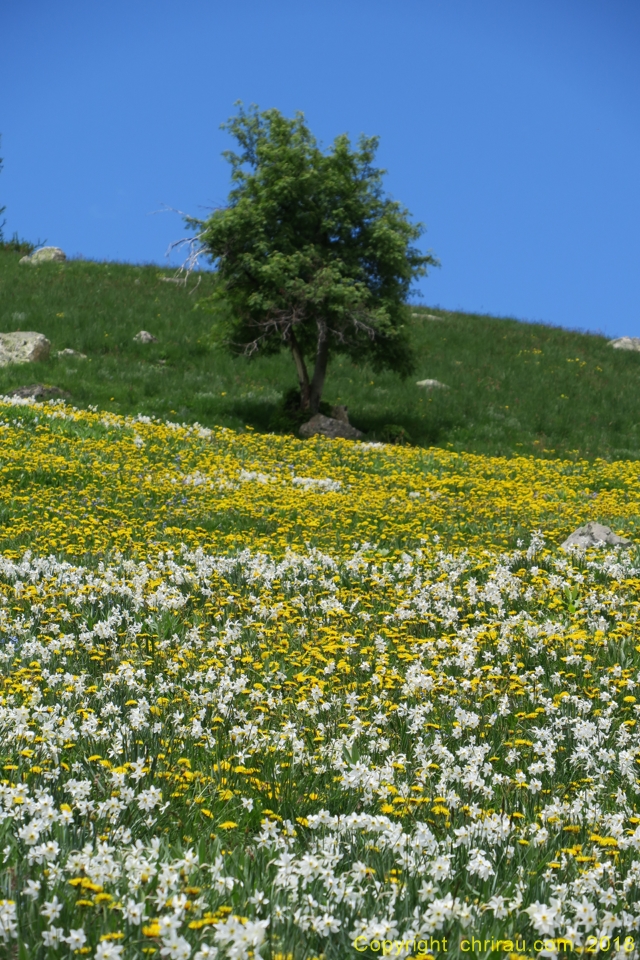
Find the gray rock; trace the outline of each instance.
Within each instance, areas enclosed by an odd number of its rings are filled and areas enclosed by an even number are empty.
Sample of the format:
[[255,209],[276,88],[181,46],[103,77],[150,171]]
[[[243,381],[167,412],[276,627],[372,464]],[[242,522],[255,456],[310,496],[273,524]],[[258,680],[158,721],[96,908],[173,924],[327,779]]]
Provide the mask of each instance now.
[[442,383],[435,379],[424,379],[426,380],[417,381],[416,384],[418,386],[424,388],[428,390],[437,389],[449,389],[448,385]]
[[624,336],[608,342],[615,349],[622,349],[627,350],[640,351],[640,338],[634,337],[628,337]]
[[590,521],[585,525],[578,528],[572,533],[566,539],[561,545],[562,550],[573,546],[574,547],[585,548],[603,544],[627,546],[632,544],[630,540],[619,536],[612,532],[610,528],[594,521]]
[[50,351],[50,342],[44,335],[34,332],[25,332],[17,331],[0,334],[0,366],[5,366],[12,363],[36,362],[48,359]]
[[141,330],[133,337],[133,341],[141,343],[147,343],[158,342],[158,338],[153,335],[147,331]]
[[57,356],[60,358],[70,357],[74,357],[80,359],[86,359],[88,356],[71,348],[66,348],[57,352]]
[[301,426],[299,430],[300,435],[306,439],[315,435],[320,435],[331,438],[342,438],[355,440],[362,438],[364,434],[349,424],[338,419],[327,417],[318,413],[313,416],[309,421]]
[[31,397],[37,400],[57,398],[69,398],[70,394],[60,388],[53,386],[48,386],[41,384],[34,384],[26,386],[20,387],[10,391],[9,396],[25,398]]
[[66,255],[62,249],[54,246],[40,248],[30,255],[21,258],[20,263],[28,263],[35,265],[45,262],[64,262],[66,259]]

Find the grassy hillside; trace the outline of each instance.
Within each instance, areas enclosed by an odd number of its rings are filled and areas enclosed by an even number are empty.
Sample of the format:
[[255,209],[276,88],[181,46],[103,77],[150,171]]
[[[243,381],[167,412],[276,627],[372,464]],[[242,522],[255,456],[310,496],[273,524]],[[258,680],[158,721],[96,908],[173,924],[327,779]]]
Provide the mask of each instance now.
[[[378,374],[339,358],[331,363],[325,399],[347,404],[352,421],[374,439],[384,436],[385,425],[402,426],[414,444],[489,454],[631,459],[640,457],[640,395],[637,389],[640,355],[612,350],[604,337],[485,316],[445,312],[434,308],[414,308],[413,336],[419,361],[416,375],[403,383],[395,374]],[[166,281],[174,272],[150,266],[75,261],[31,267],[18,265],[19,253],[0,252],[0,331],[22,329],[43,332],[52,342],[52,358],[45,364],[0,369],[0,393],[39,380],[68,390],[76,407],[96,406],[122,414],[141,413],[211,426],[217,424],[241,429],[248,425],[260,431],[287,431],[281,412],[282,395],[296,383],[290,356],[252,360],[229,358],[213,340],[211,316],[194,306],[199,298],[213,289],[214,278],[209,272],[191,276],[188,288]],[[414,382],[431,377],[449,385],[450,390],[427,393]],[[142,328],[158,336],[158,344],[137,345],[132,338]],[[88,355],[86,360],[57,358],[57,351],[69,346]]]

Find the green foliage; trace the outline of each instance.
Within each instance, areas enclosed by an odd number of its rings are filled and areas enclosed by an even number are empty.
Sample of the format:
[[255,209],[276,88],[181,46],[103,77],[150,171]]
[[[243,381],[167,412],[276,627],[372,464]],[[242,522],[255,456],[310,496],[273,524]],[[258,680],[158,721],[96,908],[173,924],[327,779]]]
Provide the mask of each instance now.
[[21,254],[23,256],[31,254],[40,244],[40,240],[37,245],[23,239],[19,239],[17,232],[15,232],[10,240],[4,240],[2,236],[2,232],[0,227],[0,249]]
[[380,431],[380,440],[386,443],[400,445],[406,445],[411,443],[411,438],[406,428],[398,424],[385,424]]
[[[323,152],[299,113],[289,120],[274,109],[259,113],[257,108],[243,109],[224,126],[237,140],[241,152],[227,151],[233,185],[227,207],[215,211],[206,221],[186,218],[217,270],[222,283],[215,296],[199,303],[213,310],[226,328],[226,343],[233,351],[247,355],[278,353],[284,346],[292,350],[299,380],[302,406],[318,410],[329,357],[342,353],[358,364],[368,360],[375,369],[390,369],[407,376],[414,364],[407,327],[411,320],[406,305],[412,281],[438,262],[412,245],[422,233],[422,225],[410,223],[408,211],[382,194],[382,171],[373,166],[378,139],[362,137],[354,150],[346,134],[337,137],[328,152]],[[310,380],[305,365],[313,357],[313,376]],[[227,303],[227,313],[221,318],[220,301]]]

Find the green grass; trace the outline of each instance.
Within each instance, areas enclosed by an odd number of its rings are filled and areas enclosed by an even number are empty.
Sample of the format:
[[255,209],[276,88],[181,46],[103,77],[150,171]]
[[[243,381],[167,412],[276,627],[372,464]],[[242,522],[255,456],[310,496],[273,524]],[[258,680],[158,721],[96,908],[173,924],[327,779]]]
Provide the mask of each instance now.
[[[416,375],[403,382],[393,373],[378,373],[337,356],[331,363],[324,399],[348,405],[351,421],[375,440],[394,435],[389,425],[399,426],[414,444],[499,455],[532,454],[539,456],[632,459],[640,458],[640,355],[611,349],[604,337],[518,321],[414,306],[412,335],[418,361]],[[198,299],[213,290],[216,278],[206,271],[191,276],[187,287],[163,281],[175,272],[155,266],[77,261],[33,267],[18,264],[20,253],[0,249],[0,332],[21,329],[43,332],[53,343],[48,363],[0,368],[0,393],[36,381],[66,389],[77,407],[93,405],[122,414],[140,413],[184,421],[242,429],[246,424],[262,431],[287,431],[282,415],[282,397],[297,382],[289,355],[251,360],[230,357],[214,341],[211,315],[194,307]],[[425,392],[414,381],[432,377],[450,386],[449,390]],[[142,328],[158,336],[158,344],[135,344],[132,337]],[[57,357],[57,351],[69,346],[88,355],[86,360]]]

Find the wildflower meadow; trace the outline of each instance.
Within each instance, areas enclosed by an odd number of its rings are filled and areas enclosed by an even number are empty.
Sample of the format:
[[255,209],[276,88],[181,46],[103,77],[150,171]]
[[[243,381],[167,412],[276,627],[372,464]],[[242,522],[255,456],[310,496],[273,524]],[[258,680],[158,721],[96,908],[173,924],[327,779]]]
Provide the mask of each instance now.
[[636,958],[640,936],[639,557],[637,547],[563,551],[559,545],[575,527],[594,518],[633,540],[638,535],[638,463],[491,457],[426,449],[236,432],[5,398],[0,404],[0,754],[0,955],[15,960],[60,958],[330,960],[362,956],[553,956],[576,953]]

